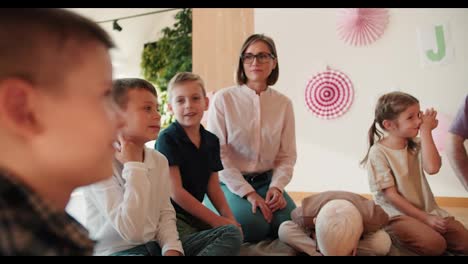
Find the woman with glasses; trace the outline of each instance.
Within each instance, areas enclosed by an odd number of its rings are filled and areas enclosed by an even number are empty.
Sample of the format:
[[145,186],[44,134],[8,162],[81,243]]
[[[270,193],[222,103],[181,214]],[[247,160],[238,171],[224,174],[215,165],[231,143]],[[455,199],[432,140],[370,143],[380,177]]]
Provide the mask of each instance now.
[[[207,128],[219,137],[221,148],[221,157],[224,169],[219,173],[222,189],[236,219],[242,226],[245,242],[254,242],[270,238],[276,238],[278,234],[278,229],[281,223],[290,219],[290,213],[296,206],[284,189],[291,180],[296,159],[295,126],[293,108],[291,100],[270,86],[275,84],[279,75],[279,67],[276,49],[274,42],[271,38],[260,34],[254,34],[247,38],[241,49],[236,76],[237,85],[220,90],[214,95],[212,104],[209,109]],[[215,211],[211,203],[207,200],[206,205]]]

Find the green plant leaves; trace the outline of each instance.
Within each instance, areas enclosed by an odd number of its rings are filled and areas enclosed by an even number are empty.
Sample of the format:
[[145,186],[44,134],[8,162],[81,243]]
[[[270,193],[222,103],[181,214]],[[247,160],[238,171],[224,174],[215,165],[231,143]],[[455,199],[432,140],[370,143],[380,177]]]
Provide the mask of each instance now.
[[174,117],[169,113],[167,105],[167,86],[171,78],[178,72],[192,72],[192,9],[186,8],[178,12],[175,16],[176,21],[173,26],[162,29],[162,37],[155,42],[145,44],[142,54],[142,58],[141,67],[144,78],[152,83],[157,87],[160,107],[160,111],[162,118],[161,127],[164,128],[174,121]]

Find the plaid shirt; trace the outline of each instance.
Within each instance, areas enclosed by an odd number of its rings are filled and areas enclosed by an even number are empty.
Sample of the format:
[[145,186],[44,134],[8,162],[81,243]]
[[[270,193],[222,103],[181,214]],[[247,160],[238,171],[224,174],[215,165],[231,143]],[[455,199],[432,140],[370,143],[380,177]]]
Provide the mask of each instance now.
[[78,222],[65,212],[61,210],[53,209],[47,204],[31,190],[8,175],[8,174],[0,170],[0,255],[92,255],[95,242],[89,239],[87,231]]

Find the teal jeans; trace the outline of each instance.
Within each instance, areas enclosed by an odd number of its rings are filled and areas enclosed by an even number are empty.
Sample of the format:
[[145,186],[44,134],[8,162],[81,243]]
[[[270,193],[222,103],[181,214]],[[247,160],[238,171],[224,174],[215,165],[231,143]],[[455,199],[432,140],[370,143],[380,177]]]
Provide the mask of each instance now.
[[[235,256],[239,254],[240,248],[242,241],[242,236],[238,228],[233,225],[228,225],[201,231],[188,235],[182,237],[181,240],[185,255],[188,256]],[[119,252],[113,253],[112,256],[162,256],[161,248],[156,241],[151,241],[144,244]]]
[[[221,183],[221,188],[223,191],[227,201],[236,219],[241,225],[244,236],[244,242],[256,242],[270,238],[274,239],[278,237],[278,230],[281,223],[288,220],[291,220],[291,211],[297,207],[289,195],[284,190],[283,195],[287,203],[286,207],[273,213],[273,218],[271,223],[266,222],[260,209],[258,207],[255,214],[252,213],[252,205],[247,199],[240,197],[229,190],[225,184]],[[265,198],[271,181],[271,171],[269,175],[261,180],[251,182],[252,186],[261,197]],[[219,214],[209,199],[205,196],[204,204],[214,212]]]

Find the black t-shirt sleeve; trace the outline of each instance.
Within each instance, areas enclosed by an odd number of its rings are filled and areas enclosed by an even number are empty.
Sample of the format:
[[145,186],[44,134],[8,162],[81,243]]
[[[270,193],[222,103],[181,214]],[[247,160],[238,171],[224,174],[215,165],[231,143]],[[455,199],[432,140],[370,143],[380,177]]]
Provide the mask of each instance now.
[[180,158],[177,153],[178,153],[176,149],[176,144],[172,138],[167,134],[165,133],[161,133],[158,138],[155,145],[155,149],[161,153],[167,158],[170,167],[171,166],[178,166],[180,163]]
[[222,170],[224,169],[221,161],[220,152],[220,147],[219,140],[216,136],[214,141],[213,139],[212,155],[211,162],[211,169],[213,172],[217,172]]

